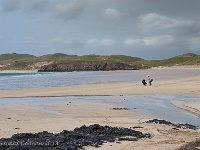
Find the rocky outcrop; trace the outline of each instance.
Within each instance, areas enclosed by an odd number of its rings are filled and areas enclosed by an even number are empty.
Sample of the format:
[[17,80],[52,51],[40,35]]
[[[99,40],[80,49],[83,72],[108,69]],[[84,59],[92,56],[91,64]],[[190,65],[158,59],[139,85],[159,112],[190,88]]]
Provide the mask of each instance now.
[[135,65],[126,63],[116,62],[80,62],[78,63],[74,63],[62,64],[54,63],[47,65],[41,67],[38,71],[39,72],[63,72],[80,71],[100,71],[117,70],[137,70],[142,68]]
[[84,149],[84,146],[92,146],[97,148],[101,146],[103,143],[110,142],[115,142],[120,143],[120,141],[136,141],[140,139],[141,138],[151,138],[150,134],[144,134],[141,132],[133,130],[126,128],[120,128],[108,126],[101,126],[97,124],[92,125],[88,126],[83,125],[82,127],[78,128],[77,128],[72,131],[63,130],[63,131],[57,134],[50,133],[46,131],[40,132],[35,134],[29,133],[23,133],[15,134],[10,138],[4,138],[0,139],[0,149],[3,150],[80,150]]
[[150,123],[163,124],[175,127],[175,128],[184,129],[191,129],[195,130],[199,127],[189,124],[185,123],[187,124],[179,124],[181,123],[175,124],[169,121],[156,119],[154,119],[152,120],[146,121],[146,123]]

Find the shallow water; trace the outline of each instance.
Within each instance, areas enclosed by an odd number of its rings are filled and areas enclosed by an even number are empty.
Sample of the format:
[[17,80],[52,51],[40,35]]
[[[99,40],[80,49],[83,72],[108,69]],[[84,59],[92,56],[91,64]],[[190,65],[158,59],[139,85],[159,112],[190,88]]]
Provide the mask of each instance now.
[[78,96],[60,97],[56,97],[34,98],[0,98],[0,104],[1,106],[5,105],[16,104],[27,104],[35,107],[40,106],[44,106],[44,110],[43,111],[48,113],[50,114],[59,115],[59,113],[54,110],[49,109],[52,108],[49,106],[52,106],[69,103],[69,102],[88,103],[98,103],[109,104],[112,106],[116,107],[129,108],[130,110],[131,111],[146,115],[154,118],[163,119],[169,121],[171,121],[177,123],[188,123],[193,125],[200,126],[200,116],[197,116],[178,108],[171,104],[171,100],[175,99],[180,100],[184,99],[185,101],[189,101],[197,99],[199,99],[199,97],[184,95],[153,95],[149,96]]
[[76,85],[92,84],[105,83],[122,82],[139,80],[139,74],[137,73],[129,73],[131,72],[123,73],[119,73],[121,72],[115,73],[95,72],[91,72],[90,71],[86,72],[66,72],[46,73],[0,73],[0,90],[16,89],[33,88],[55,87],[69,86]]

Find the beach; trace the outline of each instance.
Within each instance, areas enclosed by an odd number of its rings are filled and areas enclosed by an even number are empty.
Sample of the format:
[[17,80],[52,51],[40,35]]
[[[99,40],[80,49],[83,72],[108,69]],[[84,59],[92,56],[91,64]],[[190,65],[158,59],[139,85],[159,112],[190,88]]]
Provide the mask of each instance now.
[[[148,77],[146,76],[150,74],[153,78],[152,86],[143,86],[140,81],[105,83],[79,85],[75,85],[60,87],[30,88],[23,89],[3,90],[0,91],[0,98],[12,100],[12,98],[29,98],[68,97],[72,97],[76,99],[83,97],[102,97],[108,97],[107,102],[110,95],[114,100],[116,95],[119,99],[111,103],[105,103],[98,101],[90,103],[83,100],[74,101],[72,100],[60,103],[54,103],[51,105],[43,104],[36,106],[30,103],[9,103],[0,106],[0,122],[1,126],[0,131],[1,138],[5,137],[9,137],[16,133],[26,133],[28,132],[35,133],[43,131],[47,131],[55,133],[61,132],[63,130],[72,130],[83,125],[87,125],[96,124],[130,128],[131,127],[140,126],[136,130],[146,133],[149,133],[153,136],[149,139],[141,139],[135,142],[122,142],[121,144],[115,143],[107,143],[97,149],[130,150],[134,149],[138,150],[149,149],[173,150],[200,137],[199,129],[195,130],[185,129],[181,129],[177,130],[170,126],[161,124],[148,124],[144,122],[154,118],[146,114],[124,109],[113,109],[116,108],[121,108],[114,104],[120,101],[120,104],[125,103],[126,99],[131,100],[130,96],[138,96],[145,97],[145,101],[149,101],[147,96],[156,95],[158,98],[160,94],[165,96],[176,95],[186,95],[192,97],[187,99],[181,98],[177,99],[173,97],[169,99],[172,105],[196,116],[200,117],[200,102],[199,98],[200,94],[200,73],[198,77],[198,72],[193,73],[192,71],[200,71],[200,66],[188,66],[186,67],[177,67],[165,68],[161,67],[138,71],[136,72],[142,72],[142,78]],[[104,74],[114,74],[133,71],[112,71],[110,72],[104,72]],[[93,147],[87,147],[88,150],[96,148]],[[154,103],[159,104],[159,101],[151,101]],[[195,99],[191,98],[195,95]]]
[[[102,83],[103,79],[102,78],[100,83],[97,82],[93,84],[83,83],[84,84],[66,86],[60,87],[55,87],[33,88],[28,88],[12,90],[0,90],[0,97],[32,97],[41,96],[45,97],[50,96],[82,96],[103,95],[101,96],[108,95],[138,95],[161,94],[181,94],[200,95],[200,80],[199,82],[200,66],[187,66],[183,67],[179,66],[174,67],[161,67],[144,70],[137,70],[133,71],[129,70],[125,71],[120,70],[118,71],[100,71],[100,73],[105,75],[108,74],[112,77],[117,74],[123,75],[123,73],[130,73],[134,72],[139,74],[138,80],[135,81],[133,76],[133,82],[131,79],[125,80],[121,80],[120,82],[116,82],[118,79],[114,82],[107,83],[109,82]],[[143,78],[147,80],[147,75],[152,75],[152,79],[154,77],[153,86],[142,86],[141,82]],[[28,73],[36,71],[17,71],[19,72]],[[11,71],[3,71],[6,72],[10,72],[14,73],[15,70]],[[115,78],[120,78],[120,76],[115,76]],[[84,72],[80,72],[81,75]],[[94,78],[90,80],[95,80]],[[110,78],[107,80],[111,80]],[[91,79],[86,79],[89,80]]]

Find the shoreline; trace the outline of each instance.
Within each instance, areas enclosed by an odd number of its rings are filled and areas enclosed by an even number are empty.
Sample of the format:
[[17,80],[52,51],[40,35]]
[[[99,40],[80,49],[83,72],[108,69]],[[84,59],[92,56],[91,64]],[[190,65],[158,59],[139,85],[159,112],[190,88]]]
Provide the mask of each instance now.
[[[172,69],[200,69],[200,65],[186,65],[182,66],[168,66],[170,67],[165,66],[161,66],[155,67],[144,69],[140,69],[137,71],[145,70],[157,70]],[[28,70],[14,70],[10,69],[12,70],[0,70],[0,73],[20,73],[35,72],[33,73],[38,72],[38,69]],[[109,70],[107,71],[101,71],[104,72],[122,72],[126,71],[127,72],[131,71],[135,71],[137,70]],[[73,71],[75,72],[79,72],[79,71]],[[80,71],[80,73],[81,72],[83,71]],[[85,71],[87,71],[86,69]]]
[[71,96],[114,96],[119,95],[117,96],[124,95],[147,95],[160,94],[171,95],[175,94],[194,95],[200,96],[200,76],[196,76],[198,77],[192,77],[184,78],[173,80],[165,80],[153,81],[153,85],[152,86],[146,85],[148,86],[143,86],[141,82],[124,82],[100,84],[79,85],[75,86],[56,87],[42,88],[19,89],[13,90],[1,90],[0,93],[0,98],[4,98],[31,97],[50,97]]

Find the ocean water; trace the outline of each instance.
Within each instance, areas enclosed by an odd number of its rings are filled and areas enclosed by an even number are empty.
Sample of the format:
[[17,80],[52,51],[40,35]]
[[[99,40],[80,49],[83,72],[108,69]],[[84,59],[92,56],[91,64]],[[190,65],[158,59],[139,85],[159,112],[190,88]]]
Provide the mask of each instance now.
[[87,71],[89,72],[66,72],[46,73],[0,73],[0,90],[18,89],[31,88],[36,88],[55,87],[59,87],[77,85],[92,84],[105,83],[122,82],[135,81],[140,80],[139,78],[139,74],[137,73],[131,72],[123,73],[117,72],[119,73],[97,72],[91,72]]

